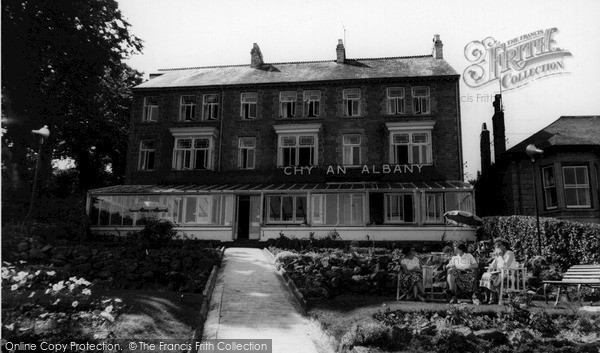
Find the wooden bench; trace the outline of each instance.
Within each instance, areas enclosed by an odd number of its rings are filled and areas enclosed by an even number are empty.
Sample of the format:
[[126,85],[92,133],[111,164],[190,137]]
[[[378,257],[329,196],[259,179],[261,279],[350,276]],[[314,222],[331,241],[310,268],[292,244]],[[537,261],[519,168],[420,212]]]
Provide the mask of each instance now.
[[[561,287],[577,286],[577,291],[579,303],[581,306],[581,296],[580,292],[581,286],[596,287],[600,288],[600,265],[574,265],[566,271],[561,281],[543,281],[544,285],[544,296],[547,304],[547,285],[553,285],[558,286],[558,291],[555,303],[555,307],[560,299]],[[565,292],[569,301],[567,288],[565,288]]]

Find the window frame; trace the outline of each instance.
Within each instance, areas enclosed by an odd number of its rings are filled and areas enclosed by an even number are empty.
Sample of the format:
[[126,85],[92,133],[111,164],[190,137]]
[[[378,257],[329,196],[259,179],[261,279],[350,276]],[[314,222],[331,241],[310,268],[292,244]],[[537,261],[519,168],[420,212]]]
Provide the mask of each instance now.
[[[310,166],[314,166],[318,165],[318,133],[282,133],[278,135],[277,166],[281,168],[290,167]],[[300,149],[303,145],[300,144],[300,139],[304,137],[311,137],[313,141],[311,154],[312,164],[304,165],[300,165]],[[284,160],[285,148],[295,148],[294,157],[294,164],[286,165],[284,164]],[[290,137],[295,137],[294,146],[283,146],[283,140]]]
[[[142,122],[157,122],[158,120],[159,111],[158,96],[146,96],[144,97],[143,106],[143,111]],[[156,104],[149,104],[148,100],[152,100],[150,99],[154,99]]]
[[[317,118],[320,116],[321,102],[321,90],[308,90],[303,92],[303,100],[305,103],[305,116],[311,118]],[[311,99],[312,96],[318,96],[317,99]],[[315,110],[316,110],[316,114],[314,114]],[[313,112],[312,116],[310,113]]]
[[[208,93],[202,95],[202,121],[214,121],[219,119],[219,112],[220,108],[221,98],[220,94],[216,93]],[[207,102],[207,98],[211,97],[216,98],[217,102]]]
[[[553,210],[558,208],[558,200],[556,180],[555,173],[553,164],[548,166],[541,167],[541,174],[542,186],[544,202],[544,206],[546,210]],[[552,172],[552,176],[553,184],[551,185],[546,185],[546,181],[545,171],[548,170]],[[549,200],[548,199],[548,192],[552,192],[553,189],[555,203],[552,207],[548,205]]]
[[[179,102],[179,122],[191,122],[196,121],[196,116],[197,112],[196,109],[198,96],[194,95],[181,95]],[[189,102],[185,102],[186,98],[191,100]]]
[[[413,193],[408,193],[397,192],[393,193],[384,193],[384,224],[417,224],[417,196]],[[391,198],[394,197],[400,197],[404,201],[404,197],[408,196],[412,197],[412,214],[413,218],[411,222],[403,220],[406,216],[403,206],[402,206],[403,212],[402,210],[403,215],[396,218],[391,216],[390,211]],[[400,207],[398,207],[398,211],[400,215]],[[399,205],[404,205],[402,201]]]
[[[590,183],[589,169],[587,165],[563,165],[562,167],[563,187],[565,203],[566,208],[571,209],[587,209],[592,208],[592,201]],[[572,189],[576,190],[575,194],[578,202],[578,205],[569,205],[567,199],[567,192]],[[567,169],[574,169],[575,184],[567,184],[566,180],[565,171]],[[584,205],[579,204],[579,196],[577,192],[580,188],[588,191],[586,192],[588,204]],[[584,175],[587,182],[586,184],[579,184],[577,181],[577,174],[576,170],[583,167],[584,171]]]
[[[297,97],[298,93],[295,91],[281,91],[279,95],[279,117],[283,119],[288,119],[297,117],[296,116],[297,102]],[[285,108],[286,105],[289,105],[289,107]]]
[[[446,199],[445,195],[448,193],[442,192],[424,192],[424,197],[423,222],[426,224],[441,224],[445,223],[444,218],[444,214],[448,211],[446,208]],[[437,218],[431,219],[429,217],[429,204],[428,199],[432,197],[434,198],[434,207],[438,207],[441,206],[441,212]],[[437,210],[436,208],[435,213],[438,214]],[[441,205],[438,203],[441,202]]]
[[[242,120],[253,120],[257,119],[258,115],[258,92],[242,92],[240,95],[240,116]],[[251,116],[252,111],[252,107],[254,107],[254,116]],[[248,108],[246,111],[244,108],[246,105]],[[254,101],[248,100],[253,98],[254,96]]]
[[[361,111],[361,88],[350,88],[348,89],[343,89],[343,105],[344,113],[343,111],[345,117],[360,117],[362,112]],[[358,92],[357,97],[348,97],[348,95],[353,92]],[[356,113],[354,113],[355,109],[355,102],[356,104]],[[349,110],[350,103],[352,108]]]
[[[266,195],[266,224],[308,224],[308,195],[304,194],[299,194],[283,195],[278,194],[274,195]],[[291,220],[283,220],[283,209],[284,205],[283,198],[292,198],[292,216]],[[279,219],[271,219],[271,201],[274,197],[279,199]],[[300,197],[305,199],[303,210],[303,215],[302,219],[298,219],[298,213],[299,209],[298,200]]]
[[[254,170],[256,167],[256,137],[239,137],[238,142],[238,169],[247,170]],[[252,151],[252,165],[244,167],[243,164],[243,160],[244,152],[249,153],[249,151]],[[252,141],[253,145],[251,146],[244,146],[243,141]],[[245,159],[248,161],[250,158]]]
[[[362,135],[358,133],[348,133],[342,135],[342,164],[345,166],[360,166],[362,161]],[[346,143],[346,137],[358,137],[358,144],[354,143]],[[358,161],[354,161],[354,149],[358,147]],[[352,160],[350,164],[346,163],[349,158]],[[349,157],[347,154],[349,149]]]
[[[144,139],[140,141],[139,148],[138,171],[153,171],[156,163],[156,140],[152,139]],[[154,146],[151,148],[144,148],[144,143],[148,142],[152,142]],[[147,167],[151,158],[152,162],[152,169]]]
[[[404,87],[389,87],[386,89],[387,105],[387,111],[388,115],[405,115],[406,113],[405,101],[406,93]],[[399,97],[394,97],[390,96],[390,90],[401,90],[403,94]],[[398,111],[398,107],[401,107],[401,112]],[[394,108],[395,112],[392,111],[392,105]]]
[[[431,90],[429,86],[415,86],[411,88],[412,106],[414,115],[431,115]],[[427,95],[417,95],[415,91],[420,89],[427,89]],[[424,112],[422,108],[424,102],[427,108]],[[420,109],[417,112],[417,104],[419,104]]]
[[[317,193],[311,194],[311,221],[313,226],[321,226],[358,227],[365,226],[367,215],[366,213],[367,201],[366,193],[359,193],[355,192],[353,193]],[[328,210],[327,199],[328,197],[335,196],[336,200],[336,224],[330,224],[327,222],[328,218],[327,214]],[[349,222],[344,223],[340,223],[340,213],[345,210],[341,207],[344,203],[341,197],[350,196],[349,204],[351,208]],[[361,199],[362,208],[356,213],[360,215],[360,219],[354,219],[354,198],[358,198]],[[317,197],[319,200],[319,216],[315,218],[315,204]]]
[[[397,130],[390,132],[390,164],[404,164],[399,162],[397,150],[397,146],[403,145],[407,145],[407,163],[405,164],[433,165],[433,147],[432,134],[430,129],[421,129],[417,130]],[[425,162],[417,163],[413,160],[414,146],[426,146],[426,151]],[[416,134],[427,134],[427,142],[425,143],[414,142],[413,136]],[[408,135],[408,143],[397,143],[394,137],[399,135]],[[421,156],[422,150],[418,149],[420,158]]]
[[[213,160],[214,152],[214,140],[212,136],[204,135],[194,135],[190,136],[176,136],[174,142],[172,161],[172,170],[180,171],[185,170],[213,170],[214,166]],[[203,168],[197,168],[196,164],[198,151],[206,151],[204,158],[206,166]],[[177,156],[179,151],[183,151],[183,168],[177,168],[178,160]],[[178,147],[178,141],[190,140],[190,148],[182,148]],[[208,140],[208,148],[198,147],[197,146],[196,142],[200,140]],[[187,157],[189,154],[189,167],[185,166]]]

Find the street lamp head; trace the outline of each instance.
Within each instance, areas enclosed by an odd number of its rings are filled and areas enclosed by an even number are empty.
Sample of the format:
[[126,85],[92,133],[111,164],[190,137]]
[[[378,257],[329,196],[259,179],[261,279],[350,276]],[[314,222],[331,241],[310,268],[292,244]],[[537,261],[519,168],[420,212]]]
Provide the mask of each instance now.
[[540,149],[538,149],[535,145],[531,144],[529,144],[526,148],[526,154],[533,159],[536,155],[540,155],[543,154],[544,151]]
[[32,130],[32,134],[34,134],[38,135],[42,138],[48,138],[50,135],[50,131],[47,125],[44,125],[43,127],[37,130]]

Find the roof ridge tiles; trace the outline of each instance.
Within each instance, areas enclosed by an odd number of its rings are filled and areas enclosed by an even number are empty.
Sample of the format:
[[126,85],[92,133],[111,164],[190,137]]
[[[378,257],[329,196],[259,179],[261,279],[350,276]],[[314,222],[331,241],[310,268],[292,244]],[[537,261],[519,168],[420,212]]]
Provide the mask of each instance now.
[[[159,72],[172,71],[178,71],[198,69],[226,68],[229,67],[250,67],[250,64],[234,64],[230,65],[222,65],[202,66],[190,67],[178,68],[158,69]],[[374,60],[406,59],[434,57],[430,54],[426,55],[402,56],[389,57],[371,58],[346,58],[347,61]],[[336,60],[316,60],[314,61],[307,61],[287,62],[283,62],[265,63],[262,65],[271,65],[294,64],[302,64],[317,63],[332,62],[336,62]]]

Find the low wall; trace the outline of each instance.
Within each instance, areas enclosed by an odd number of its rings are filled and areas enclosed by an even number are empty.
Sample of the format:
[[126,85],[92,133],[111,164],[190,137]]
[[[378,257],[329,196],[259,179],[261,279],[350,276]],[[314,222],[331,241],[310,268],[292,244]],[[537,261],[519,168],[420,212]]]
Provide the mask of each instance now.
[[308,238],[312,232],[315,238],[322,238],[334,230],[340,235],[341,240],[367,240],[367,235],[370,236],[368,240],[381,241],[395,241],[399,240],[414,241],[440,241],[445,232],[445,241],[466,240],[475,240],[475,229],[471,228],[453,227],[445,227],[440,227],[338,227],[334,228],[330,227],[264,227],[261,231],[261,241],[277,238],[282,234],[289,238],[293,237],[298,238]]

